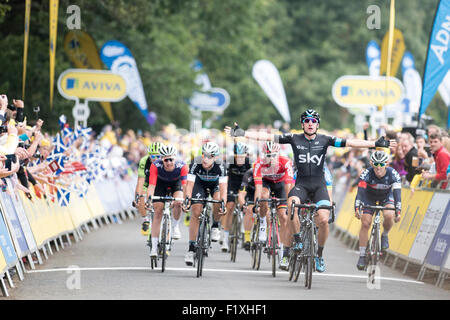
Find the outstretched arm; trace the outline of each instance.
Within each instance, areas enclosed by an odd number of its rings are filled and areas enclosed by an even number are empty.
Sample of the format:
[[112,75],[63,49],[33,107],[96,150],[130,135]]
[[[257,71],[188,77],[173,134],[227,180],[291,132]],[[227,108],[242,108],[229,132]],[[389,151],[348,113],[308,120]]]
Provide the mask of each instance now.
[[386,148],[390,147],[390,146],[395,148],[397,145],[397,143],[395,139],[389,140],[385,140],[383,136],[378,139],[378,140],[374,141],[370,141],[358,139],[350,139],[346,140],[346,146],[356,148],[367,148],[382,147]]
[[238,126],[236,122],[235,124],[235,128],[232,128],[228,126],[225,127],[224,130],[227,135],[231,137],[244,137],[252,140],[269,141],[274,141],[274,134],[272,134],[265,132],[257,132],[245,131]]

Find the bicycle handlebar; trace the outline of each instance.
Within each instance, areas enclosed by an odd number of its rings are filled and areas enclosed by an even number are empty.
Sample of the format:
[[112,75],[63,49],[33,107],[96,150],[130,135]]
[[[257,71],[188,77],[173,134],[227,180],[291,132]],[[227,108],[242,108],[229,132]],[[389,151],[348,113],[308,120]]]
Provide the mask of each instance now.
[[156,200],[171,201],[181,201],[181,202],[185,200],[182,198],[176,198],[169,196],[161,197],[163,196],[153,196],[152,199],[152,201]]
[[325,205],[318,205],[313,203],[311,204],[296,204],[294,200],[292,203],[291,216],[291,220],[293,220],[295,208],[297,208],[302,209],[300,208],[309,209],[315,209],[319,210],[324,209],[331,210],[331,216],[328,221],[328,225],[334,222],[335,218],[335,201],[331,206]]
[[359,211],[362,212],[362,209],[382,210],[387,210],[394,211],[396,218],[398,215],[397,210],[396,208],[380,206],[362,205],[359,206]]

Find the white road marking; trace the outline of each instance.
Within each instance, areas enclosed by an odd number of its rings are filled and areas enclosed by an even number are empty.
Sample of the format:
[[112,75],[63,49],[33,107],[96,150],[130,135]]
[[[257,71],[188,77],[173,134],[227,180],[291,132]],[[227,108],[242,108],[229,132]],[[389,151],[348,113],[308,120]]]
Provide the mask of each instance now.
[[[41,273],[60,272],[75,271],[73,270],[82,271],[146,271],[144,270],[152,271],[151,267],[81,267],[79,268],[57,268],[53,269],[33,270],[26,270],[25,273]],[[271,274],[273,271],[268,271],[242,270],[218,269],[212,269],[204,268],[203,271],[208,272],[217,272],[240,273],[248,273]],[[327,277],[348,278],[367,279],[367,275],[336,274],[320,273],[314,273],[313,277]],[[391,281],[403,282],[408,283],[419,284],[423,285],[425,283],[418,281],[405,279],[384,277],[380,277],[380,280]],[[195,271],[196,273],[196,268],[166,268],[167,271]],[[285,274],[288,275],[288,273],[283,271],[277,271],[281,274]],[[158,271],[162,269],[161,268],[156,268],[152,270]]]

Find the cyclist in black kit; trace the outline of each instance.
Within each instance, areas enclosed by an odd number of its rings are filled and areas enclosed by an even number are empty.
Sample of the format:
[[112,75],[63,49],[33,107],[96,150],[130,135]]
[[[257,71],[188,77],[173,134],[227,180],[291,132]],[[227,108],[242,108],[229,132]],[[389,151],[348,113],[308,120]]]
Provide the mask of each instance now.
[[383,232],[381,236],[381,250],[383,251],[389,248],[388,233],[392,227],[395,220],[396,224],[400,220],[401,206],[401,178],[397,171],[391,167],[387,167],[389,156],[383,151],[375,151],[371,156],[370,161],[371,167],[362,172],[358,185],[358,191],[355,200],[355,216],[361,220],[361,227],[359,236],[360,250],[360,256],[357,265],[358,270],[364,270],[366,266],[366,261],[365,257],[366,251],[366,245],[368,241],[368,234],[372,221],[373,210],[365,209],[361,213],[359,210],[359,205],[368,205],[375,206],[377,201],[383,206],[387,207],[394,208],[396,213],[394,219],[394,213],[390,210],[383,211],[384,220],[383,221]]
[[[217,161],[220,152],[219,147],[215,142],[208,142],[202,146],[202,156],[194,159],[190,166],[185,193],[186,200],[183,206],[186,211],[192,202],[192,216],[190,220],[189,233],[189,250],[185,257],[185,263],[189,266],[193,265],[195,248],[196,248],[196,241],[199,225],[199,218],[203,208],[203,203],[194,200],[208,198],[207,190],[208,188],[214,200],[223,200],[226,204],[227,196],[227,178],[224,166],[218,159]],[[222,210],[219,204],[214,204],[213,215],[213,222],[211,230],[211,241],[218,241],[220,236],[219,225],[219,215],[227,213],[220,210]]]
[[[396,146],[396,140],[388,141],[381,137],[376,141],[369,141],[357,139],[343,139],[317,133],[320,122],[320,115],[314,110],[308,108],[301,116],[300,121],[304,134],[296,134],[286,133],[282,135],[277,135],[264,132],[251,132],[242,130],[235,123],[235,128],[226,127],[224,131],[232,137],[243,136],[248,139],[261,140],[276,141],[282,144],[290,144],[294,153],[294,161],[298,172],[295,186],[291,190],[288,196],[288,212],[291,212],[292,200],[297,204],[310,200],[319,205],[330,205],[330,202],[324,177],[323,168],[325,158],[328,146],[339,147],[367,148]],[[328,223],[329,215],[329,210],[322,209],[318,210],[315,222],[319,229],[318,234],[318,256],[316,259],[316,270],[319,272],[325,272],[325,263],[322,255],[329,231]],[[294,249],[301,250],[300,236],[299,232],[300,228],[300,223],[297,214],[295,214],[291,227],[295,242]]]
[[228,191],[226,207],[227,214],[222,218],[222,224],[224,231],[223,243],[221,250],[224,252],[228,252],[229,248],[228,243],[229,235],[229,231],[231,227],[233,213],[235,206],[236,199],[245,173],[251,166],[250,161],[248,155],[248,146],[241,142],[237,142],[234,146],[234,156],[232,160],[227,167],[228,179],[228,184],[227,191]]

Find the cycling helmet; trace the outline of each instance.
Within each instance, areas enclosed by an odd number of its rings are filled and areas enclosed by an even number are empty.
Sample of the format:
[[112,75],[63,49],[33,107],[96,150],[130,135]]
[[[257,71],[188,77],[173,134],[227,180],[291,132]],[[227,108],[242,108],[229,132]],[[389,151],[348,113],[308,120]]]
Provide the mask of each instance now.
[[316,119],[320,124],[320,117],[319,113],[312,109],[309,109],[307,110],[301,114],[301,124],[307,118],[312,118]]
[[160,153],[159,151],[161,147],[163,144],[159,142],[154,142],[150,144],[148,148],[148,154],[151,155],[155,155]]
[[162,157],[166,157],[175,156],[177,153],[177,149],[172,145],[164,145],[159,148],[159,152]]
[[219,146],[214,142],[206,142],[202,147],[202,153],[206,153],[214,156],[218,156],[220,152]]
[[383,151],[376,151],[372,153],[370,160],[374,163],[387,163],[389,159],[389,156]]
[[272,141],[268,141],[264,143],[263,148],[263,153],[265,154],[278,153],[280,150],[280,146],[279,144]]
[[237,155],[244,155],[248,153],[248,146],[245,144],[241,142],[237,142],[234,146],[234,154]]

